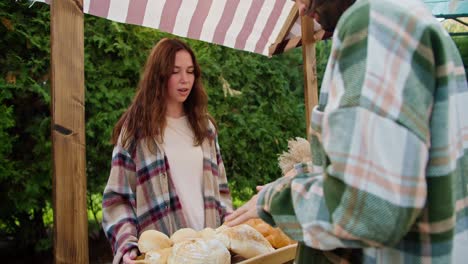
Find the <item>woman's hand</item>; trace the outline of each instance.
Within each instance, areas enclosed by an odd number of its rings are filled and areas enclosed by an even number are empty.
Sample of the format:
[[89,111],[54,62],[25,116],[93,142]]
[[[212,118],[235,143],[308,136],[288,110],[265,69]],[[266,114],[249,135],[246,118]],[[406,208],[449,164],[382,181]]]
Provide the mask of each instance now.
[[[256,218],[260,217],[258,215],[256,206],[258,198],[258,195],[256,194],[246,203],[241,207],[234,211],[233,213],[226,217],[225,221],[225,225],[232,227],[243,223],[248,220],[252,218]],[[257,190],[260,191],[258,190],[264,187],[262,186],[257,186]]]
[[136,263],[135,260],[138,254],[138,250],[135,248],[132,249],[128,251],[123,255],[123,259],[122,259],[124,264],[134,264]]

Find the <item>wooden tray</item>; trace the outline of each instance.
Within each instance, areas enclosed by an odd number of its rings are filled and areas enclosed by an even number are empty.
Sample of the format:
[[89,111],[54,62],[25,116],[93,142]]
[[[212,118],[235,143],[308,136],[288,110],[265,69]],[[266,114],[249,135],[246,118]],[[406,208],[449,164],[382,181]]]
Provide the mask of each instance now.
[[[237,256],[231,259],[233,264],[283,264],[287,263],[288,264],[293,263],[296,255],[297,243],[280,248],[271,253],[257,256],[249,259],[245,259],[241,258],[242,260],[236,258]],[[134,262],[137,264],[147,264],[150,263],[143,259],[145,257],[141,257]]]
[[257,256],[256,257],[245,260],[237,263],[239,264],[276,264],[293,263],[293,262],[295,258],[297,246],[297,243],[281,248],[280,248],[271,253]]

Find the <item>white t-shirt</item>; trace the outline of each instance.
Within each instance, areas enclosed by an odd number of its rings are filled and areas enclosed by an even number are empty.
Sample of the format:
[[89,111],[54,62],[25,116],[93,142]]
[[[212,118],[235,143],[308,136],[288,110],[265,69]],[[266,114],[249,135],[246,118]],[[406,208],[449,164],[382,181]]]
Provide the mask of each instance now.
[[164,139],[163,148],[168,159],[171,175],[179,198],[182,206],[182,210],[189,226],[196,230],[202,230],[204,226],[203,182],[203,154],[201,146],[194,146],[194,134],[191,128],[187,116],[177,118],[166,117],[167,123],[164,134]]

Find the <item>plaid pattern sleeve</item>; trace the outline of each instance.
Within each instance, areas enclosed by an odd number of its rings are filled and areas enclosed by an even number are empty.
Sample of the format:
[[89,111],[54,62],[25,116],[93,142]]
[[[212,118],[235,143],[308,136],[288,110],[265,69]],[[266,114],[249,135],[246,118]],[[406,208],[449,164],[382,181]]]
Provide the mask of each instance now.
[[[124,253],[137,246],[137,239],[142,232],[149,229],[159,230],[169,236],[181,228],[189,227],[184,215],[177,191],[173,184],[172,177],[167,157],[162,146],[153,139],[146,139],[134,142],[127,148],[122,148],[119,143],[114,147],[111,172],[103,196],[103,227],[107,237],[111,244],[114,254],[113,263],[119,263]],[[220,226],[226,214],[232,211],[232,204],[225,170],[214,126],[210,124],[210,132],[212,136],[205,138],[201,146],[203,154],[203,190],[205,227],[215,228]]]
[[282,178],[264,188],[259,194],[258,207],[260,216],[271,223],[276,224],[295,239],[303,242],[309,247],[325,251],[346,248],[361,250],[365,263],[419,263],[425,261],[439,263],[450,263],[468,256],[460,247],[461,241],[468,242],[468,127],[468,90],[462,62],[456,48],[448,35],[426,9],[421,1],[358,0],[341,18],[334,36],[331,54],[322,85],[319,106],[314,109],[311,116],[311,142],[314,164],[323,166],[323,173],[315,173],[303,165],[294,178]]
[[103,209],[103,227],[106,235],[111,244],[112,249],[114,253],[114,259],[113,263],[119,263],[123,255],[129,250],[137,247],[137,220],[134,209],[136,202],[135,197],[135,176],[136,166],[130,154],[125,149],[118,145],[115,145],[112,156],[112,165],[110,175],[103,196],[102,211]]
[[214,142],[216,151],[216,155],[217,165],[219,173],[219,178],[218,182],[219,186],[219,192],[220,208],[224,209],[222,213],[220,214],[222,219],[220,220],[223,222],[225,217],[233,211],[231,194],[229,189],[227,177],[223,160],[221,155],[221,151],[218,139],[217,132]]

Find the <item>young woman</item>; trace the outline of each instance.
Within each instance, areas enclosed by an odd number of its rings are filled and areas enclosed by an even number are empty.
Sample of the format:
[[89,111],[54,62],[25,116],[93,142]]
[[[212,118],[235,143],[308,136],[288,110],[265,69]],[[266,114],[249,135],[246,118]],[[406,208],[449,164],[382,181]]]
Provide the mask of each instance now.
[[188,45],[179,40],[165,38],[158,42],[149,55],[138,90],[132,103],[117,123],[114,129],[112,139],[114,146],[111,171],[103,197],[103,227],[114,253],[114,263],[132,263],[137,255],[137,241],[140,233],[148,229],[155,229],[170,235],[180,228],[189,227],[199,230],[205,227],[217,227],[221,225],[226,215],[232,211],[232,204],[214,123],[207,111],[207,95],[201,83],[201,71],[194,54]]

